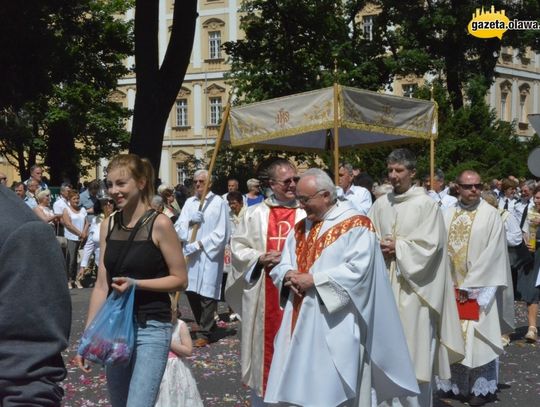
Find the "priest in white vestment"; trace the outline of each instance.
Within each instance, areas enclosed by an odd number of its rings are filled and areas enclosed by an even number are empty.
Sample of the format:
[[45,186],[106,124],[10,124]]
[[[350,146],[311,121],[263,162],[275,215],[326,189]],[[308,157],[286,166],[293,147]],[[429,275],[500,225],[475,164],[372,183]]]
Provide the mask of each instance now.
[[479,307],[479,320],[462,319],[461,323],[463,335],[465,339],[465,359],[453,366],[451,380],[438,380],[438,387],[446,391],[452,391],[455,395],[462,394],[471,406],[480,406],[491,400],[497,390],[498,367],[495,359],[504,352],[501,335],[512,331],[514,322],[513,291],[504,225],[498,211],[486,202],[480,199],[482,185],[479,174],[469,170],[462,173],[458,179],[459,206],[448,211],[444,216],[448,231],[448,250],[451,261],[453,281],[458,290],[459,301],[475,300]]
[[415,394],[419,392],[396,306],[386,272],[383,258],[370,220],[358,212],[350,202],[337,200],[334,184],[323,170],[311,169],[302,174],[297,187],[297,198],[307,214],[307,218],[299,222],[287,239],[281,262],[270,273],[280,291],[284,314],[275,342],[275,348],[264,402],[271,404],[313,407],[354,406],[370,406],[387,399]]
[[273,352],[274,338],[283,315],[279,305],[279,294],[269,276],[269,272],[280,260],[286,238],[296,223],[306,215],[300,208],[295,198],[297,175],[295,166],[287,160],[280,159],[273,162],[267,170],[272,195],[260,204],[249,207],[236,229],[235,234],[231,237],[232,270],[228,277],[225,295],[226,300],[233,310],[241,315],[242,323],[241,352],[242,374],[242,382],[252,389],[252,406],[262,405]]
[[423,187],[413,186],[413,180],[416,173],[416,158],[408,149],[396,149],[387,157],[388,177],[395,190],[377,199],[369,212],[369,216],[380,239],[380,243],[392,287],[397,304],[421,393],[418,397],[394,400],[392,405],[423,406],[431,406],[434,375],[445,378],[450,378],[450,365],[462,359],[464,354],[464,348],[446,250],[446,234],[443,217],[438,204],[427,195]]
[[[186,293],[196,321],[201,328],[196,334],[195,346],[200,347],[207,345],[210,341],[211,332],[216,329],[214,316],[217,311],[217,302],[220,298],[224,261],[224,251],[229,238],[229,208],[222,198],[209,191],[206,196],[201,210],[199,210],[204,186],[208,178],[208,172],[204,170],[197,170],[194,175],[195,195],[187,199],[175,224],[175,228],[184,248],[184,254],[188,259],[187,263],[188,271],[188,285]],[[195,225],[199,226],[195,241],[191,242],[192,232]]]

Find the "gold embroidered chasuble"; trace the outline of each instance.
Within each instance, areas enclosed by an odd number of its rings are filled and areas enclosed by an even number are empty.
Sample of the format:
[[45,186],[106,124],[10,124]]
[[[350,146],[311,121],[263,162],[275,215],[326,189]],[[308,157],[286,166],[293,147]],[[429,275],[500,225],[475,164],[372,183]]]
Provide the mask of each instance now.
[[448,238],[448,253],[453,265],[453,278],[457,287],[461,287],[465,279],[467,272],[467,266],[468,250],[472,227],[476,213],[476,211],[457,210],[451,223]]
[[512,286],[505,231],[504,226],[498,211],[482,200],[475,210],[466,210],[458,207],[449,209],[445,214],[445,220],[448,231],[448,251],[454,284],[460,288],[474,288],[497,287],[496,299],[486,308],[480,308],[480,317],[478,321],[462,321],[462,330],[465,341],[465,358],[460,363],[471,368],[482,366],[493,360],[503,352],[501,334],[508,332],[513,328],[513,296],[512,289],[506,289]]

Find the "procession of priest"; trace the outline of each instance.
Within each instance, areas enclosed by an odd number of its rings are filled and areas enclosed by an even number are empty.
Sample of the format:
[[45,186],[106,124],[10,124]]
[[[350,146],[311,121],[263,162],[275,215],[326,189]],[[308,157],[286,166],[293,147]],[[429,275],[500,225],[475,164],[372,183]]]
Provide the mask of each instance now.
[[[203,169],[194,172],[192,194],[183,192],[182,204],[177,204],[180,191],[162,183],[151,207],[170,218],[183,248],[188,280],[186,295],[195,318],[194,347],[206,347],[219,340],[218,301],[227,301],[230,321],[241,320],[241,380],[249,389],[252,406],[307,406],[311,407],[352,406],[433,406],[435,395],[477,406],[497,401],[499,360],[515,329],[514,299],[527,304],[528,329],[523,339],[534,345],[537,340],[537,317],[540,295],[538,237],[536,231],[540,223],[540,182],[510,178],[485,183],[472,168],[461,171],[454,182],[447,182],[441,169],[419,181],[416,158],[410,150],[398,147],[386,157],[386,174],[378,184],[366,173],[345,162],[340,163],[336,185],[331,172],[316,168],[298,170],[293,162],[280,157],[260,167],[258,178],[248,180],[249,194],[241,194],[238,179],[228,179],[228,192],[221,196],[211,192],[213,176]],[[16,204],[23,202],[39,215],[47,187],[39,177],[24,183],[14,183],[15,194],[0,188]],[[88,208],[99,214],[95,200],[111,212],[115,203],[110,199],[93,200],[90,191]],[[70,186],[63,186],[53,212],[69,196]],[[79,274],[76,281],[68,281],[68,288],[80,287]],[[29,184],[35,184],[35,198]]]

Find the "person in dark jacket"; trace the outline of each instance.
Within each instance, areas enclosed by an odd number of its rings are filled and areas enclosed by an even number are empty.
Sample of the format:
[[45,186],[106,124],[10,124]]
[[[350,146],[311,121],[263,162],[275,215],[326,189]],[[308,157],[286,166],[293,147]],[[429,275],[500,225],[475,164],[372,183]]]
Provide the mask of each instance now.
[[60,406],[63,395],[63,391],[59,384],[67,375],[61,353],[68,345],[71,321],[71,303],[67,284],[64,259],[52,228],[37,217],[14,192],[0,184],[0,269],[0,406],[5,407],[23,406],[27,407],[38,406],[43,407]]

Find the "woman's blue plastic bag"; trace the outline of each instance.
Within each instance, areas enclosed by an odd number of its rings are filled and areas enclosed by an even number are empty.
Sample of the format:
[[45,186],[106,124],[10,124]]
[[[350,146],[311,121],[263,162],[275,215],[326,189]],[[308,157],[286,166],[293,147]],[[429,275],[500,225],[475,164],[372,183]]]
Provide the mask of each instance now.
[[133,287],[121,295],[115,291],[110,295],[87,329],[83,333],[78,350],[78,354],[82,356],[87,360],[107,366],[124,364],[129,362],[134,349],[135,339],[135,329],[133,313],[134,295],[135,291]]

